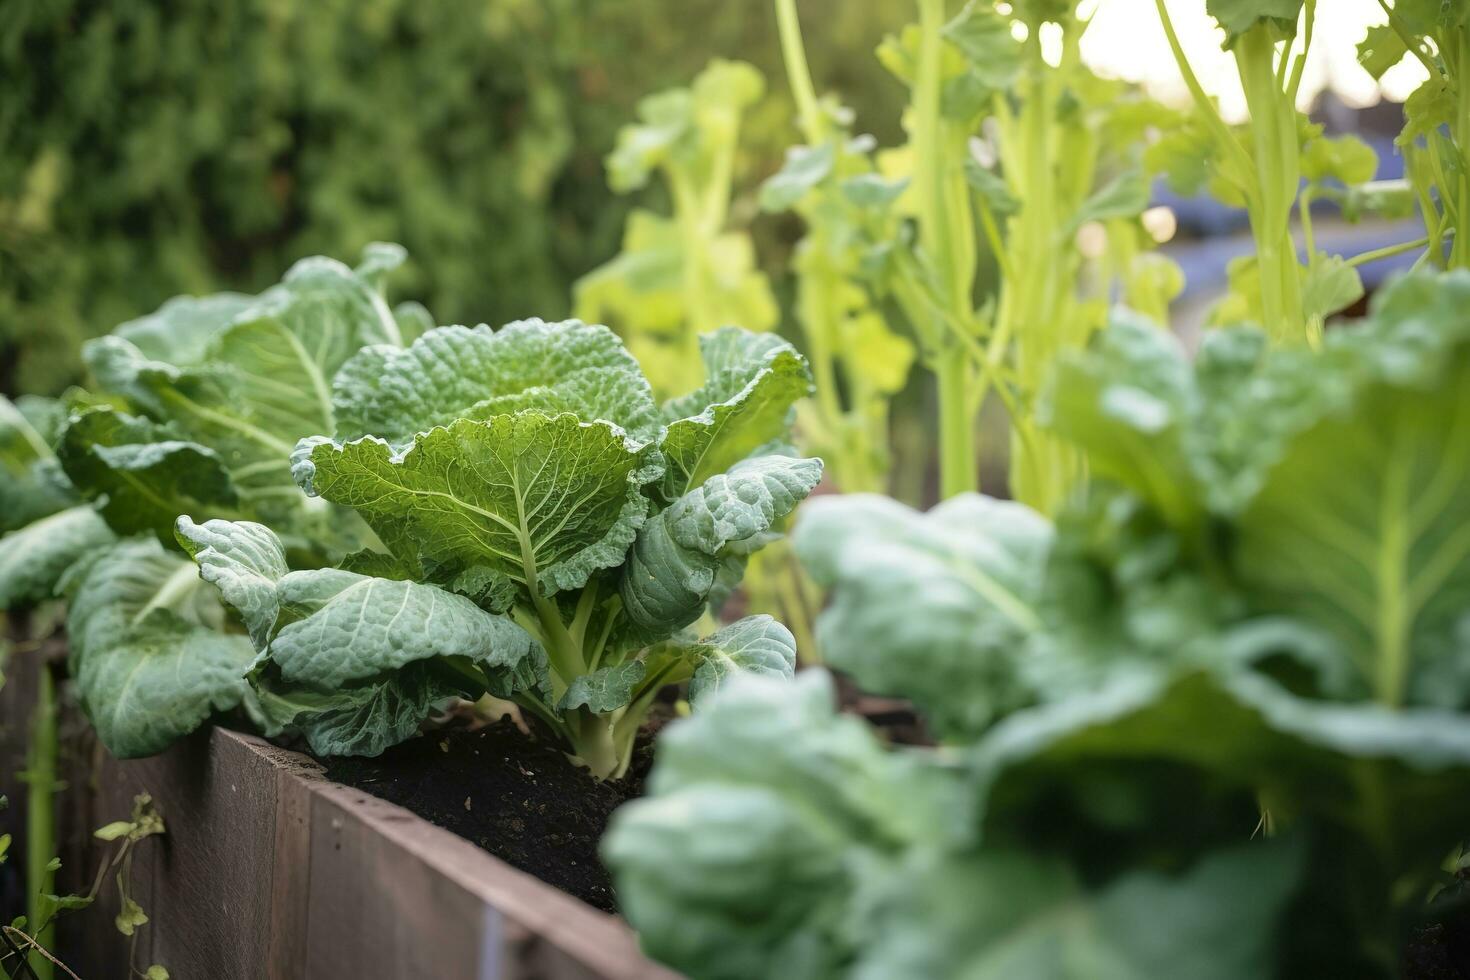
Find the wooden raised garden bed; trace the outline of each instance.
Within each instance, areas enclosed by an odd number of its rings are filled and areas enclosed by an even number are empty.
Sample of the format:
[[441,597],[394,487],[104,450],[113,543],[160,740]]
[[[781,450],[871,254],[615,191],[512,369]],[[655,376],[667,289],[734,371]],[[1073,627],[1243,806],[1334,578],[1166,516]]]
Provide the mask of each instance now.
[[[134,895],[152,920],[138,935],[135,963],[163,963],[180,980],[380,978],[546,978],[671,978],[675,975],[644,958],[625,923],[509,865],[474,844],[384,800],[326,779],[315,761],[252,736],[213,727],[151,759],[118,762],[97,746],[70,755],[70,785],[59,801],[65,867],[63,887],[74,888],[95,869],[102,852],[87,841],[88,829],[128,814],[134,794],[150,792],[168,826],[166,836],[144,842],[137,850],[132,873]],[[95,907],[65,919],[61,953],[84,979],[122,975],[127,941],[111,928],[118,903],[116,889],[105,887]],[[17,748],[24,744],[35,657],[21,657],[11,664],[8,684],[0,694],[0,760],[5,763],[8,792]],[[4,830],[19,831],[24,809],[18,805],[3,815]],[[92,739],[72,735],[70,747]]]

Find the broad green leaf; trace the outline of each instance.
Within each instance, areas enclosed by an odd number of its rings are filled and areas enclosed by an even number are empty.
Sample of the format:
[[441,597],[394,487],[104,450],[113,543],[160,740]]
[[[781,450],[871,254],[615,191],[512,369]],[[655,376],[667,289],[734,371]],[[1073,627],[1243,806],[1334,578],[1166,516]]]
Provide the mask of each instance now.
[[104,406],[91,408],[74,415],[65,430],[57,453],[69,479],[87,498],[95,500],[108,523],[121,534],[148,533],[169,536],[175,520],[181,513],[231,511],[240,505],[234,485],[221,457],[207,446],[177,438],[169,427]]
[[649,508],[641,488],[660,474],[652,448],[631,445],[620,430],[610,424],[583,422],[575,416],[525,412],[481,421],[460,420],[415,437],[412,446],[397,455],[381,440],[369,438],[343,444],[306,441],[298,452],[294,471],[306,491],[358,511],[393,551],[408,560],[429,559],[441,566],[480,567],[498,572],[524,590],[546,594],[582,587],[594,571],[620,566]]
[[1295,842],[1252,842],[1204,855],[1183,871],[1136,870],[1090,889],[1060,860],[1021,851],[985,850],[962,856],[924,855],[891,876],[857,966],[849,974],[856,980],[882,980],[894,977],[964,977],[968,980],[1027,978],[1142,980],[1168,976],[1221,980],[1272,975],[1275,961],[1277,922],[1298,885],[1301,863]]
[[1118,316],[1088,351],[1062,356],[1038,407],[1039,422],[1081,448],[1094,475],[1128,487],[1147,501],[1177,529],[1197,528],[1209,512],[1233,514],[1252,498],[1288,440],[1343,404],[1353,372],[1321,367],[1313,353],[1299,349],[1268,349],[1265,336],[1255,329],[1235,328],[1208,332],[1199,356],[1191,366],[1177,340],[1155,325]]
[[37,519],[59,511],[75,502],[76,496],[58,467],[53,447],[65,417],[63,407],[54,400],[25,395],[14,402],[0,395],[0,479],[0,533],[22,527]]
[[155,312],[119,325],[112,333],[136,347],[146,358],[178,366],[197,365],[205,359],[205,353],[213,337],[231,323],[236,316],[255,302],[257,297],[233,293],[219,293],[200,297],[181,296],[168,300]]
[[1184,431],[1196,406],[1191,369],[1177,341],[1168,332],[1150,323],[1118,317],[1097,339],[1091,350],[1061,358],[1037,412],[1040,423],[1082,448],[1094,475],[1120,482],[1145,494],[1162,512],[1181,522],[1192,520],[1200,505],[1192,492]]
[[0,609],[13,609],[51,597],[64,572],[87,554],[108,546],[114,539],[113,533],[90,506],[77,506],[40,519],[0,538]]
[[736,674],[747,673],[789,680],[794,674],[796,663],[796,642],[789,629],[766,614],[744,618],[723,628],[700,641],[692,652],[698,663],[689,686],[688,699],[697,710]]
[[1032,511],[1017,504],[972,495],[954,498],[924,515],[882,496],[819,498],[805,509],[795,537],[797,552],[816,583],[830,589],[831,603],[818,622],[823,654],[868,692],[912,698],[940,733],[953,737],[977,735],[1000,715],[1031,698],[1021,674],[1029,638],[1042,626],[1038,602],[1052,536],[1050,525]]
[[884,752],[868,727],[852,716],[836,712],[831,677],[817,669],[790,681],[741,676],[693,718],[666,727],[646,796],[618,810],[602,843],[603,858],[617,878],[621,909],[640,932],[647,952],[677,969],[710,978],[839,976],[859,937],[848,927],[874,881],[892,868],[891,857],[920,836],[936,844],[968,818],[952,784],[935,773]]
[[210,521],[200,526],[184,518],[179,521],[178,536],[200,565],[201,574],[246,621],[258,650],[268,654],[283,681],[329,692],[353,683],[385,676],[413,662],[443,657],[462,657],[491,675],[509,674],[540,652],[528,633],[509,619],[486,613],[465,597],[423,583],[373,577],[341,569],[288,571],[280,542],[268,528],[247,522]]
[[529,320],[512,323],[497,330],[451,326],[432,330],[405,349],[381,346],[364,349],[344,365],[334,384],[338,420],[336,436],[346,441],[370,434],[402,448],[418,434],[460,419],[483,419],[531,408],[550,413],[570,412],[584,421],[606,420],[620,426],[644,442],[653,438],[659,425],[652,394],[635,361],[610,329],[569,321],[557,323]]
[[766,543],[777,522],[789,514],[821,481],[821,460],[759,455],[736,465],[727,473],[715,475],[649,520],[640,531],[621,573],[619,588],[625,614],[638,629],[648,632],[648,640],[662,639],[697,619],[707,602],[724,559],[730,554],[746,554]]
[[[397,325],[376,289],[339,262],[319,257],[299,261],[278,285],[241,305],[235,298],[182,301],[155,322],[87,343],[82,356],[104,392],[127,399],[135,410],[168,427],[174,440],[197,444],[216,454],[230,477],[243,511],[286,528],[296,522],[312,523],[310,509],[292,483],[289,470],[290,451],[300,437],[336,431],[329,382],[343,363],[363,345],[398,343]],[[181,332],[177,346],[167,340],[168,325],[182,316],[199,322]],[[167,516],[168,522],[187,509],[199,514],[200,508],[182,508]]]
[[638,684],[643,680],[646,673],[646,665],[641,661],[633,661],[596,670],[578,677],[570,684],[558,707],[562,711],[583,707],[593,714],[604,714],[628,705]]
[[83,706],[104,745],[120,759],[152,755],[193,730],[215,713],[237,707],[247,690],[243,674],[256,653],[248,637],[220,632],[224,610],[199,578],[193,563],[164,552],[155,539],[123,541],[96,559],[81,578],[71,602],[68,621],[72,668]]
[[794,404],[811,390],[811,375],[804,358],[778,337],[768,334],[754,334],[732,327],[699,337],[708,381],[699,389],[664,406],[669,430],[660,446],[667,463],[663,490],[670,500],[700,486],[713,475],[725,472],[760,448],[789,434]]
[[[1390,705],[1412,702],[1462,708],[1470,704],[1470,685],[1446,690],[1444,666],[1430,659],[1462,657],[1461,641],[1452,639],[1470,594],[1470,402],[1463,396],[1470,382],[1470,343],[1460,343],[1427,370],[1397,377],[1407,366],[1386,349],[1378,369],[1393,373],[1359,392],[1350,410],[1325,418],[1295,438],[1240,521],[1240,573],[1262,605],[1294,612],[1329,628],[1343,640],[1376,696]],[[1440,310],[1438,315],[1462,317],[1462,311]]]
[[369,577],[336,568],[289,572],[276,585],[284,623],[270,641],[269,654],[286,682],[306,684],[329,691],[348,683],[377,677],[413,662],[441,657],[464,657],[489,674],[511,672],[525,659],[535,657],[539,648],[527,632],[509,619],[484,612],[466,598],[431,585]]

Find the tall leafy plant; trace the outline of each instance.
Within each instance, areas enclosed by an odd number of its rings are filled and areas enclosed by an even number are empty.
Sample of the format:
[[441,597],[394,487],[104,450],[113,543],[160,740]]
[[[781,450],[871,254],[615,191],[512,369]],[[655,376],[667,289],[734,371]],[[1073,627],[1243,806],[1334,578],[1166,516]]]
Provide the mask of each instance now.
[[37,518],[0,538],[0,607],[16,609],[60,593],[68,596],[69,671],[104,744],[121,757],[151,754],[194,728],[213,713],[239,707],[247,694],[242,674],[253,653],[248,642],[223,630],[224,608],[201,583],[194,567],[173,541],[173,522],[180,513],[270,520],[282,528],[298,561],[328,563],[373,541],[372,531],[351,513],[304,497],[291,479],[290,452],[297,439],[332,424],[329,379],[364,344],[400,344],[405,330],[418,330],[422,308],[389,309],[381,295],[382,278],[404,259],[401,248],[373,245],[356,271],[325,257],[303,260],[278,285],[256,297],[234,294],[179,298],[87,345],[83,355],[97,383],[94,392],[71,392],[62,406],[28,399],[2,405],[7,466],[16,477],[6,485],[20,513]]
[[[1148,203],[1148,188],[1139,165],[1143,136],[1168,114],[1123,86],[1097,78],[1081,63],[1077,42],[1085,26],[1073,4],[968,4],[951,17],[942,0],[922,0],[917,24],[883,42],[879,60],[909,88],[908,145],[876,154],[872,141],[847,139],[845,114],[816,100],[805,67],[794,3],[777,5],[783,40],[807,142],[766,187],[767,206],[796,206],[810,226],[808,260],[826,260],[820,271],[862,292],[875,311],[895,312],[918,342],[919,358],[937,380],[940,489],[944,496],[976,488],[978,479],[976,416],[989,395],[997,395],[1011,412],[1011,492],[1045,510],[1055,509],[1082,474],[1075,455],[1036,427],[1031,416],[1044,373],[1060,352],[1081,346],[1100,325],[1115,294],[1155,309],[1180,289],[1180,277],[1145,249],[1152,243],[1137,219]],[[859,361],[843,374],[846,389],[860,393],[863,379],[883,374]],[[1060,27],[1061,54],[1054,65],[1041,40],[1045,26]]]
[[621,810],[604,845],[626,912],[651,952],[694,977],[793,976],[1397,976],[1403,942],[1417,926],[1463,912],[1464,890],[1451,873],[1470,815],[1462,786],[1470,769],[1470,681],[1462,659],[1470,570],[1465,530],[1470,468],[1463,388],[1470,379],[1469,278],[1459,274],[1406,278],[1380,297],[1368,322],[1328,333],[1321,351],[1274,347],[1258,328],[1214,332],[1193,365],[1155,324],[1120,320],[1091,349],[1064,357],[1040,407],[1041,424],[1082,451],[1095,480],[1054,522],[1019,504],[964,494],[923,515],[880,496],[829,498],[811,504],[798,532],[797,550],[834,599],[820,626],[826,656],[868,690],[912,699],[940,746],[886,747],[859,718],[835,712],[830,679],[816,670],[788,686],[743,683],[664,737],[648,797]]
[[639,123],[624,127],[606,163],[611,189],[624,194],[643,189],[658,177],[670,200],[673,215],[664,216],[640,207],[628,215],[621,254],[576,282],[575,313],[588,322],[607,322],[616,327],[646,371],[656,391],[665,396],[678,391],[702,373],[698,337],[720,327],[734,324],[756,332],[771,329],[779,314],[765,276],[757,269],[753,241],[747,232],[730,227],[730,208],[742,119],[764,92],[764,80],[754,68],[742,62],[715,60],[686,88],[669,89],[647,97],[638,106]]

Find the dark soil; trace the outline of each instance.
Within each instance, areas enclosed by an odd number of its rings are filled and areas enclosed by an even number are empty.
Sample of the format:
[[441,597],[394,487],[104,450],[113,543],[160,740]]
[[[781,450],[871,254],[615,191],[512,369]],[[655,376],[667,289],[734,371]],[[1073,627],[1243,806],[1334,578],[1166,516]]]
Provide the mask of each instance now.
[[611,879],[597,857],[597,846],[613,810],[639,794],[652,757],[650,735],[641,735],[628,776],[618,781],[598,782],[555,747],[524,734],[509,718],[480,729],[445,729],[393,747],[380,757],[323,759],[328,777],[402,806],[429,821],[475,843],[506,862],[604,911],[616,911]]

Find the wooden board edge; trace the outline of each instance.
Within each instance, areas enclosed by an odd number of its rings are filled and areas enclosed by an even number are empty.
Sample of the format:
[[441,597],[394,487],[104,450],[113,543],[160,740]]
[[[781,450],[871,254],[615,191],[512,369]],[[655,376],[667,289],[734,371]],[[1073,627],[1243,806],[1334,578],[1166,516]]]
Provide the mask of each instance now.
[[503,930],[508,936],[528,934],[596,975],[617,980],[677,980],[678,975],[644,957],[634,933],[622,920],[596,909],[489,854],[480,847],[392,803],[327,779],[321,766],[305,756],[253,736],[217,726],[212,737],[230,743],[278,774],[284,799],[299,790],[332,805],[347,818],[362,823],[395,848],[438,873],[484,904],[487,924],[501,917],[520,929]]

